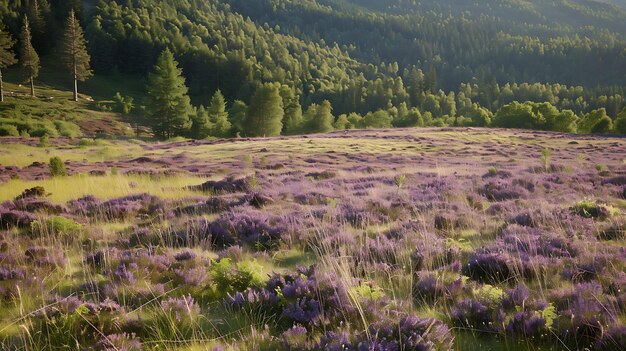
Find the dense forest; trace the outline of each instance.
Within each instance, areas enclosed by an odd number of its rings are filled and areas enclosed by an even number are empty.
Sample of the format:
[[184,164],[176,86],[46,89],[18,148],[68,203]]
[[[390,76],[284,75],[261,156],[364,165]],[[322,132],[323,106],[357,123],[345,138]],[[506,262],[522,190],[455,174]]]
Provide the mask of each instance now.
[[[165,48],[170,50],[182,72],[190,100],[188,128],[200,119],[215,125],[215,116],[201,117],[207,105],[218,103],[232,128],[230,134],[257,134],[244,128],[250,120],[245,107],[272,85],[282,98],[282,133],[297,133],[329,129],[316,118],[331,119],[331,128],[356,128],[431,125],[457,125],[518,127],[586,132],[624,132],[626,121],[624,94],[626,83],[626,11],[623,1],[490,0],[482,2],[390,0],[261,0],[257,1],[237,0],[120,0],[116,1],[0,0],[0,11],[3,22],[14,38],[19,38],[24,16],[30,17],[33,33],[33,46],[41,56],[54,55],[69,11],[75,9],[85,31],[92,67],[96,75],[108,75],[118,72],[147,77]],[[135,105],[149,117],[149,98]],[[317,113],[325,105],[329,113]],[[549,121],[559,115],[558,123]]]

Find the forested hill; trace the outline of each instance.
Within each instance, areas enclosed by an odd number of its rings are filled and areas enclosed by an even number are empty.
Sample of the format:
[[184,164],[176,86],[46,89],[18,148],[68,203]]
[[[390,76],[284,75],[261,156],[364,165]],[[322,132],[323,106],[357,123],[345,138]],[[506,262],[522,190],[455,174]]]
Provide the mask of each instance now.
[[[157,57],[166,47],[171,49],[182,68],[194,105],[205,104],[219,87],[229,103],[237,99],[247,102],[261,82],[278,82],[291,88],[304,107],[329,100],[336,115],[353,112],[365,113],[382,109],[414,107],[437,118],[482,114],[484,109],[492,113],[511,101],[549,102],[560,109],[571,109],[579,116],[604,106],[612,119],[624,108],[624,88],[626,84],[626,8],[624,0],[487,0],[483,1],[431,0],[118,0],[111,1],[38,0],[42,21],[34,24],[34,46],[45,55],[53,55],[54,39],[70,7],[77,8],[85,28],[94,70],[97,75],[107,75],[117,71],[144,76],[153,69]],[[23,14],[33,14],[33,0],[0,0],[0,9],[5,23],[17,38]]]

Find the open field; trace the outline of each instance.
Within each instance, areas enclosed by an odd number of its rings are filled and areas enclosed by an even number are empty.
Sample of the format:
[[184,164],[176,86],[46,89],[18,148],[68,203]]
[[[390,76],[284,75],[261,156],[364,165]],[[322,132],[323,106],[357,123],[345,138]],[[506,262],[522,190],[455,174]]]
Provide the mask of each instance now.
[[[149,143],[137,140],[117,141],[58,138],[41,147],[37,138],[0,138],[0,331],[0,348],[12,350],[76,350],[93,347],[97,350],[526,350],[624,350],[626,342],[626,139],[493,129],[430,129],[365,130],[294,137]],[[69,176],[51,177],[47,160],[56,156],[64,160]],[[39,185],[44,188],[41,194],[20,194]]]

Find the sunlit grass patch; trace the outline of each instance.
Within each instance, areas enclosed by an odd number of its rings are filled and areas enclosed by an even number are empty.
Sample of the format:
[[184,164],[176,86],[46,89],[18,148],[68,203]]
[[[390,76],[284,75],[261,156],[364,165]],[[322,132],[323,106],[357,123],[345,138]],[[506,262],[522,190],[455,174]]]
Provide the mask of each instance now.
[[143,153],[142,147],[134,143],[120,142],[110,142],[97,140],[93,146],[83,147],[76,146],[50,147],[43,148],[20,144],[11,144],[5,143],[0,151],[0,165],[7,166],[12,166],[25,167],[36,162],[47,163],[52,156],[57,156],[65,161],[86,162],[100,162],[132,158],[137,157]]
[[11,180],[0,185],[0,201],[13,199],[26,189],[38,186],[43,186],[49,194],[49,200],[58,203],[62,203],[88,195],[92,195],[99,199],[109,199],[133,194],[146,193],[166,199],[176,199],[184,197],[198,195],[185,187],[202,183],[203,178],[191,176],[165,176],[155,177],[147,175],[110,175],[104,176],[76,175],[76,176],[53,178],[29,181],[21,180]]

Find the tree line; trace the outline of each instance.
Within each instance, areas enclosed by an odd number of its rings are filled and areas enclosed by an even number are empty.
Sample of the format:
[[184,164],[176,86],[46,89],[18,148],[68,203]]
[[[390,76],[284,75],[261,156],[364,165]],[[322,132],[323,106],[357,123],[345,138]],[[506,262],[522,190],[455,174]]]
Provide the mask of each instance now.
[[[354,1],[364,8],[346,9],[337,1],[260,0],[255,2],[236,0],[203,1],[189,0],[159,2],[159,6],[152,0],[96,1],[85,11],[82,1],[38,0],[0,0],[0,6],[10,33],[22,38],[24,17],[31,21],[32,52],[51,56],[54,47],[64,47],[63,56],[86,64],[74,64],[74,60],[64,60],[75,83],[90,76],[92,67],[96,74],[107,75],[117,71],[149,77],[148,98],[137,102],[146,112],[146,124],[152,126],[159,137],[182,135],[193,137],[291,134],[351,128],[394,127],[426,125],[525,126],[531,128],[586,132],[592,130],[616,131],[625,105],[623,76],[613,73],[626,66],[623,58],[626,42],[616,30],[621,30],[618,11],[604,9],[595,16],[604,20],[583,29],[535,17],[520,2],[519,10],[509,17],[497,17],[498,1],[489,1],[485,6],[494,9],[492,15],[480,16],[472,13],[444,14],[447,3],[414,2],[401,0],[382,3],[364,0]],[[157,94],[166,92],[165,80],[157,87],[153,63],[161,67],[165,50],[171,55],[169,72],[178,72],[183,84],[169,80],[176,89],[177,105],[167,107],[181,115],[169,117],[172,127],[156,118]],[[602,110],[611,119],[610,128],[578,128],[587,116]],[[544,103],[552,105],[565,120],[561,123],[546,122]],[[132,98],[119,96],[115,98],[125,112],[133,108]],[[260,128],[261,110],[275,117],[264,119],[268,129]],[[519,124],[502,117],[506,113],[521,115]],[[75,10],[75,25],[69,25],[66,17],[70,10]],[[79,39],[85,46],[69,44],[68,35]],[[581,84],[540,83],[536,81],[577,82]],[[530,19],[528,23],[520,26],[520,19]],[[585,62],[585,70],[574,65]],[[80,21],[86,29],[83,37]]]
[[571,110],[558,108],[549,102],[538,103],[529,101],[522,103],[514,101],[505,104],[494,113],[476,104],[461,107],[464,113],[457,114],[454,93],[447,95],[441,93],[444,99],[449,99],[444,109],[448,114],[436,118],[430,110],[425,112],[415,107],[411,108],[405,103],[362,115],[353,113],[334,116],[332,104],[326,100],[319,104],[312,104],[304,111],[292,88],[278,83],[267,83],[257,86],[248,106],[244,101],[236,100],[229,109],[223,94],[217,89],[206,108],[203,104],[197,108],[192,107],[182,70],[170,50],[166,49],[159,57],[153,73],[150,73],[148,87],[147,122],[152,128],[156,136],[164,139],[176,136],[184,136],[196,139],[211,137],[222,138],[236,136],[262,137],[311,133],[323,133],[332,131],[362,128],[382,128],[454,125],[459,126],[496,127],[587,133],[626,133],[626,107],[613,120],[604,108],[599,108],[579,117]]

